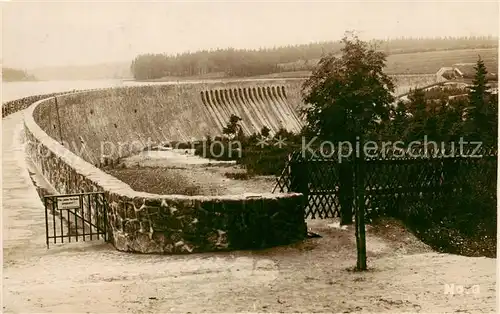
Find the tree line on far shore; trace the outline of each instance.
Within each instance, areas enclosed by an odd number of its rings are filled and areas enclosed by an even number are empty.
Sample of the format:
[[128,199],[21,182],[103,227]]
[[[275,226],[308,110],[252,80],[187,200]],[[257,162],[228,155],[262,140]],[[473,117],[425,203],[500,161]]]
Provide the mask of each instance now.
[[28,74],[26,71],[12,68],[8,68],[4,67],[2,69],[2,80],[5,81],[30,81],[35,80],[37,79],[33,76]]
[[[254,76],[289,71],[284,65],[296,62],[301,63],[301,70],[312,70],[317,65],[313,60],[319,59],[328,53],[339,53],[342,46],[342,41],[331,41],[297,45],[291,45],[282,47],[266,48],[255,50],[236,49],[232,48],[189,52],[175,55],[161,54],[140,54],[132,61],[131,71],[135,79],[140,80],[159,79],[165,77],[179,77],[198,76],[210,74],[219,74],[230,77]],[[474,48],[489,48],[498,47],[498,38],[489,36],[487,37],[456,37],[434,38],[402,38],[386,40],[373,40],[369,44],[375,44],[378,50],[388,55],[397,54],[445,50],[452,50]]]

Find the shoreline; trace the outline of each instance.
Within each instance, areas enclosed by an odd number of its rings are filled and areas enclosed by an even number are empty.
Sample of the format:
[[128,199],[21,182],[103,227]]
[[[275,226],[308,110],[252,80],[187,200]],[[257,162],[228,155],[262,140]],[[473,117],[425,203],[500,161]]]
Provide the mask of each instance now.
[[[229,81],[233,82],[242,81],[258,81],[281,80],[303,80],[308,78],[312,72],[308,75],[296,76],[274,76],[271,74],[268,76],[242,77],[232,77],[210,78],[196,77],[174,78],[164,78],[141,80],[129,79],[121,81],[147,83],[177,82],[203,82],[207,81],[212,82],[222,82]],[[408,77],[427,76],[434,75],[437,73],[388,73],[389,76],[403,77]],[[292,72],[282,72],[285,73],[294,73]]]

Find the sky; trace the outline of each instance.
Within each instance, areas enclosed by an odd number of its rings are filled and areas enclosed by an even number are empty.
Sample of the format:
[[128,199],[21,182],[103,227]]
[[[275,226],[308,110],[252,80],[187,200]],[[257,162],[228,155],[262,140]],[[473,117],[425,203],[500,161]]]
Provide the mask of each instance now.
[[321,41],[340,40],[346,30],[356,30],[362,39],[376,38],[454,36],[487,35],[498,36],[499,24],[499,8],[498,1],[483,2],[479,1],[387,1],[383,2],[311,1],[158,1],[154,2],[94,1],[13,1],[2,3],[2,59],[4,66],[26,69],[48,66],[82,65],[118,61],[130,61],[141,53],[174,53],[216,48],[255,48],[307,43]]

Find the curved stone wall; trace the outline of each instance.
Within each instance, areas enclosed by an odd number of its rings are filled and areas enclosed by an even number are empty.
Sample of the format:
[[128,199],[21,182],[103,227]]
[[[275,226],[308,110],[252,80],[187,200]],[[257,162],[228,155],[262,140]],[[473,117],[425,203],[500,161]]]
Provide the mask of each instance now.
[[[9,101],[2,103],[2,118],[4,118],[11,114],[25,109],[37,101],[48,98],[56,96],[63,95],[70,93],[70,90],[65,92],[60,92],[45,94],[29,96]],[[99,88],[97,89],[87,89],[79,90],[79,92],[86,91],[101,91],[105,88]],[[73,90],[72,93],[78,92],[77,90]]]
[[[121,251],[148,253],[184,253],[236,249],[260,248],[288,243],[305,238],[307,233],[303,210],[303,196],[299,194],[250,194],[214,197],[173,195],[158,195],[134,191],[126,184],[96,168],[66,148],[50,135],[54,133],[50,127],[54,120],[49,109],[56,105],[53,97],[35,103],[25,111],[26,151],[45,178],[61,193],[73,193],[97,191],[103,191],[109,204],[107,214],[109,226],[109,237],[116,248]],[[61,96],[65,110],[61,110],[61,118],[66,120],[66,134],[70,133],[70,122],[64,113],[72,113],[73,120],[80,113],[82,121],[72,120],[72,125],[91,123],[79,129],[93,132],[84,135],[95,140],[108,139],[119,132],[106,136],[105,129],[106,123],[113,122],[114,117],[105,115],[101,121],[93,123],[84,113],[93,110],[111,113],[110,109],[123,107],[133,111],[133,101],[125,97],[132,92],[136,100],[144,97],[141,105],[155,104],[167,112],[180,112],[178,106],[169,111],[168,104],[161,101],[166,99],[161,88],[146,87],[137,92],[130,89],[94,91]],[[118,119],[123,119],[125,114],[117,111]],[[133,122],[128,123],[138,125],[146,121]],[[160,100],[155,100],[153,96],[161,96]],[[99,99],[96,105],[89,105],[94,101]],[[107,98],[110,94],[118,98]],[[155,109],[153,113],[158,114],[159,109]],[[47,133],[41,126],[47,127]],[[147,91],[154,91],[151,96]],[[161,118],[166,119],[165,112]],[[113,124],[108,124],[111,130]],[[149,123],[147,127],[155,126]]]
[[14,113],[25,109],[35,102],[39,100],[58,95],[63,94],[61,93],[52,93],[50,94],[30,96],[6,102],[2,104],[2,118],[4,118],[9,115]]

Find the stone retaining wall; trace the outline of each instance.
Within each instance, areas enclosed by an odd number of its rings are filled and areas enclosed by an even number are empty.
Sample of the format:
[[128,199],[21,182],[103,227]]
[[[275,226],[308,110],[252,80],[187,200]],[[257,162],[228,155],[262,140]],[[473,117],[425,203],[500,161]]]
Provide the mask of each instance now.
[[33,118],[36,108],[49,104],[51,100],[40,100],[27,109],[25,115],[26,151],[46,179],[61,193],[73,193],[103,191],[109,204],[107,216],[109,237],[116,248],[121,251],[147,253],[184,253],[225,250],[260,248],[290,243],[305,238],[307,233],[303,210],[303,196],[299,194],[255,194],[213,197],[174,195],[158,195],[134,191],[126,184],[100,170],[71,152],[43,131]]
[[[9,115],[14,113],[25,109],[34,103],[40,100],[52,97],[69,93],[69,91],[65,92],[61,92],[46,94],[29,96],[6,102],[2,104],[2,119]],[[84,91],[94,91],[103,90],[105,89],[90,89]],[[71,92],[76,92],[76,89]]]
[[51,94],[39,95],[26,97],[6,102],[2,104],[2,118],[4,118],[9,115],[19,111],[25,109],[35,102],[39,100],[54,96],[59,94],[61,93],[53,93]]

